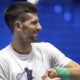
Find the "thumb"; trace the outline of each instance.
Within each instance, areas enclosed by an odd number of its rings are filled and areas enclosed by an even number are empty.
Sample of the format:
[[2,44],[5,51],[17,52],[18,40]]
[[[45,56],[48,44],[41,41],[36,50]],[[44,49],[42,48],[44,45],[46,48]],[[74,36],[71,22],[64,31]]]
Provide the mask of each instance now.
[[49,71],[48,70],[42,74],[42,78],[44,78],[48,77],[48,73]]

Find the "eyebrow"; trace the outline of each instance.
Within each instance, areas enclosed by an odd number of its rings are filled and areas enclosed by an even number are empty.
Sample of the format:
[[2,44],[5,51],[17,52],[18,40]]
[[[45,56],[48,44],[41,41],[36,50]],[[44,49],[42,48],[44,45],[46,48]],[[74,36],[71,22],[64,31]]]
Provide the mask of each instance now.
[[38,20],[35,20],[31,21],[31,24],[34,24],[38,22]]

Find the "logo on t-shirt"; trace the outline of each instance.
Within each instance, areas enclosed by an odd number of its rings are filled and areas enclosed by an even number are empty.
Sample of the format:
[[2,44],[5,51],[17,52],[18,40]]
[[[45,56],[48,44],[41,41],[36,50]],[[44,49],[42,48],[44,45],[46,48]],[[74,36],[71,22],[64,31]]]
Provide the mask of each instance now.
[[29,70],[27,67],[26,69],[25,67],[24,72],[20,73],[17,74],[16,78],[17,80],[21,80],[25,72],[27,74],[27,78],[28,80],[32,80],[33,79],[32,74],[32,70]]

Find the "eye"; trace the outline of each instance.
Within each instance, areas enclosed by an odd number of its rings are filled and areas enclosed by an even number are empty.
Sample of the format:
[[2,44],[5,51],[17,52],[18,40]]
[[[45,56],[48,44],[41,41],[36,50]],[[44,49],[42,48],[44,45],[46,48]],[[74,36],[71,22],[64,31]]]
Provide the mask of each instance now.
[[39,22],[37,21],[33,21],[32,24],[35,25]]

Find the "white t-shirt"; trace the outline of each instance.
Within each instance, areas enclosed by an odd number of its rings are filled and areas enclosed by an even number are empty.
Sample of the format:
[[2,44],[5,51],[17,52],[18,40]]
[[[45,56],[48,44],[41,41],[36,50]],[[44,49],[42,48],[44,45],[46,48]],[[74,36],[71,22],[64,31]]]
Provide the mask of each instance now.
[[30,80],[41,80],[41,77],[47,69],[57,67],[55,66],[59,66],[63,67],[71,61],[72,60],[68,58],[61,52],[55,47],[49,43],[43,42],[39,43],[32,43],[32,52],[31,50],[30,54],[23,55],[19,54],[12,49],[11,45],[9,45],[0,51],[0,80],[29,80],[27,79],[28,77],[28,72],[26,70],[28,69],[31,75],[32,75],[32,79]]

